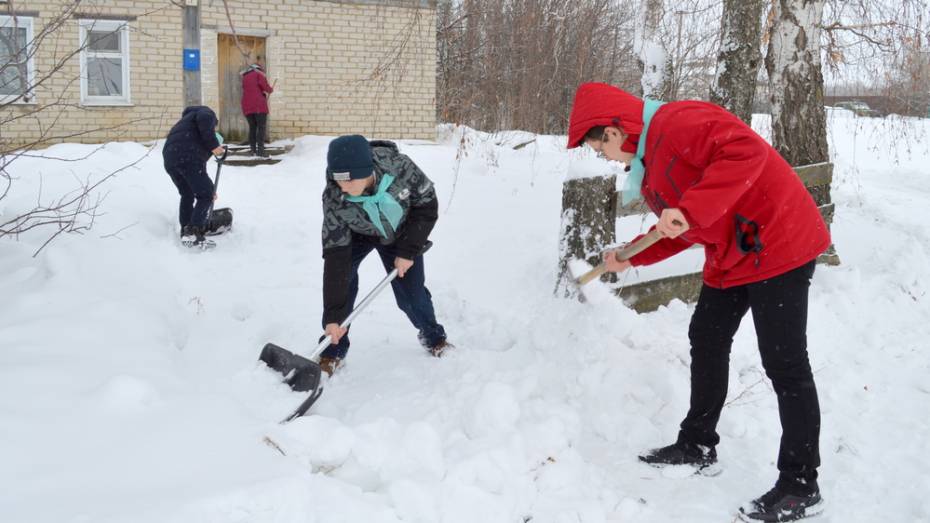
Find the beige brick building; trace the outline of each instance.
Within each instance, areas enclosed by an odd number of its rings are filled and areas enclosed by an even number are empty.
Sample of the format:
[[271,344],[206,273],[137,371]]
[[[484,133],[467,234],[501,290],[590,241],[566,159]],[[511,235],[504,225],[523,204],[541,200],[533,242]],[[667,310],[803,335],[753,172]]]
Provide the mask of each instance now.
[[[332,135],[357,132],[373,137],[435,138],[435,0],[302,0],[228,1],[229,17],[221,0],[200,0],[200,76],[203,102],[219,114],[221,131],[235,138],[247,125],[239,107],[239,73],[251,60],[263,62],[276,91],[270,97],[269,133],[273,139],[309,134]],[[9,144],[70,141],[97,142],[116,140],[144,141],[163,137],[183,110],[183,4],[194,0],[104,0],[77,2],[61,0],[31,0],[15,2],[15,12],[5,0],[0,2],[0,54],[0,63],[11,63],[9,41],[26,42],[27,58],[0,72],[0,141]],[[22,100],[24,84],[35,85]]]

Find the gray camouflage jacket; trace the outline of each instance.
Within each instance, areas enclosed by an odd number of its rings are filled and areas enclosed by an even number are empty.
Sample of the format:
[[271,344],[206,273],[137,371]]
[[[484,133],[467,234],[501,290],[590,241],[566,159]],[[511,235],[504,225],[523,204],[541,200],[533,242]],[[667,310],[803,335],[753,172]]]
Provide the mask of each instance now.
[[322,196],[323,210],[322,241],[324,264],[323,298],[325,323],[339,323],[349,314],[346,304],[350,277],[352,244],[359,241],[392,246],[396,256],[414,260],[422,250],[438,218],[438,203],[432,182],[409,157],[401,153],[392,141],[370,141],[375,165],[375,184],[376,188],[384,174],[389,174],[395,178],[388,191],[403,209],[403,216],[395,231],[382,216],[382,225],[387,237],[382,237],[360,204],[347,201],[337,183],[329,177]]

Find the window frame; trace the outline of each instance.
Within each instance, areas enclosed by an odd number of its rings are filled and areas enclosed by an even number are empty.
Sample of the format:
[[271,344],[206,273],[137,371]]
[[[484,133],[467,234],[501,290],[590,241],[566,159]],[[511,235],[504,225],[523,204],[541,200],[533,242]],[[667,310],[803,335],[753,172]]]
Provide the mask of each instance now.
[[[26,63],[26,77],[27,87],[34,88],[35,78],[35,59],[33,50],[34,28],[34,17],[30,16],[15,16],[15,27],[25,29],[26,33],[26,40],[25,49],[28,57]],[[0,103],[4,104],[13,103],[14,105],[23,104],[36,104],[35,95],[32,89],[28,89],[20,95],[17,94],[7,95],[0,94]],[[0,27],[13,27],[14,17],[8,15],[0,14]]]
[[[80,72],[80,90],[81,104],[87,106],[117,106],[132,105],[130,80],[131,76],[129,26],[129,21],[125,20],[90,19],[79,19]],[[122,65],[122,94],[109,96],[88,95],[88,81],[87,62],[89,56],[105,58],[120,58]],[[120,52],[94,51],[90,50],[89,34],[91,30],[106,32],[118,32],[120,41]]]

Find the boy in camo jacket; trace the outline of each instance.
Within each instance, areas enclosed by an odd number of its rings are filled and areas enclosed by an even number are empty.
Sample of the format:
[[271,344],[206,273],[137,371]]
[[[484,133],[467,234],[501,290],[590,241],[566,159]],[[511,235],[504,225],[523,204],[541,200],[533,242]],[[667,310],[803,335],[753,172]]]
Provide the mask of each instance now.
[[347,330],[340,327],[340,323],[351,313],[358,291],[358,266],[372,250],[377,251],[386,272],[398,268],[398,277],[391,283],[397,304],[418,331],[418,340],[432,355],[438,357],[449,347],[443,326],[436,321],[431,295],[425,285],[424,259],[421,253],[438,217],[438,203],[433,184],[408,156],[400,153],[392,141],[369,141],[359,134],[335,138],[329,145],[326,171],[327,183],[323,193],[323,218],[322,237],[324,265],[323,284],[323,327],[334,342],[321,354],[320,367],[330,375],[339,367],[346,356],[349,346]]

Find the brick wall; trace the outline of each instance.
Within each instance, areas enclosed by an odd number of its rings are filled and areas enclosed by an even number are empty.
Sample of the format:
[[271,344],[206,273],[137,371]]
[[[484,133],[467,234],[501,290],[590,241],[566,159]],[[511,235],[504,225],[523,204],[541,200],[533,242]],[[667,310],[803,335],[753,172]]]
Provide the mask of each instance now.
[[[58,68],[34,93],[34,103],[8,106],[0,111],[0,121],[5,122],[0,130],[0,140],[8,144],[29,143],[43,138],[51,142],[71,141],[94,142],[117,140],[146,140],[164,136],[180,109],[181,76],[175,71],[180,68],[181,30],[176,8],[164,2],[148,1],[122,1],[82,4],[76,12],[86,18],[138,18],[130,21],[129,47],[131,104],[120,106],[86,106],[81,104],[80,85],[80,61],[78,55],[70,56],[79,47],[79,23],[76,17],[68,15],[63,25],[42,42],[34,59],[37,80]],[[35,36],[56,19],[68,3],[55,0],[31,0],[26,3],[16,3],[19,14],[31,15]],[[8,5],[0,5],[0,15],[7,14]]]
[[[270,0],[262,2],[228,1],[236,31],[266,37],[269,80],[279,79],[271,103],[270,125],[273,138],[313,134],[332,135],[355,132],[377,137],[434,139],[435,135],[435,11],[430,2],[389,0],[383,3],[367,0],[334,2],[326,1]],[[82,2],[78,12],[90,17],[130,18],[131,104],[120,106],[81,106],[79,57],[65,58],[79,43],[78,20],[72,17],[40,47],[34,64],[39,76],[63,62],[61,69],[35,93],[35,104],[8,107],[0,113],[0,140],[7,143],[23,144],[44,137],[52,141],[102,142],[116,140],[144,141],[163,137],[182,110],[181,9],[165,1],[103,0],[90,3]],[[201,54],[203,102],[217,109],[217,34],[231,32],[222,2],[203,3],[202,10]],[[32,15],[36,34],[69,3],[59,0],[34,0],[16,5],[22,15]],[[53,106],[34,114],[36,107]],[[10,116],[25,116],[11,122]],[[0,4],[0,15],[7,7]]]

